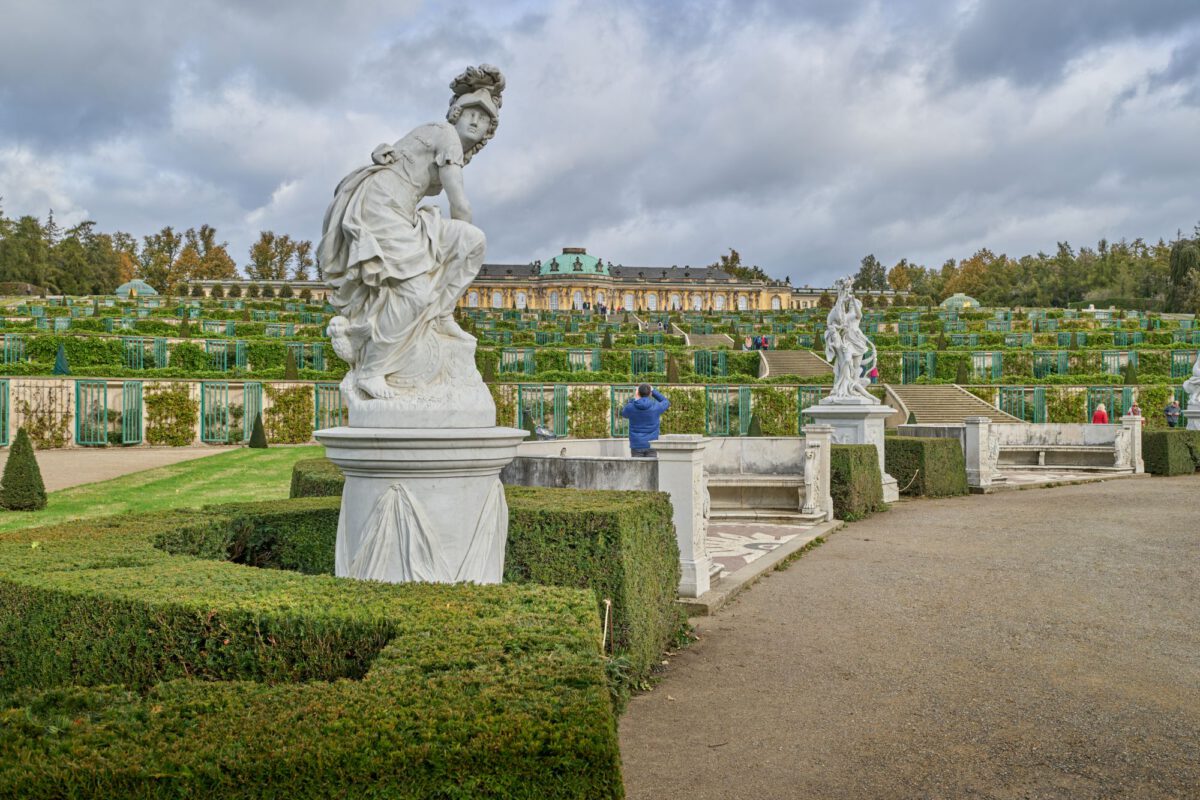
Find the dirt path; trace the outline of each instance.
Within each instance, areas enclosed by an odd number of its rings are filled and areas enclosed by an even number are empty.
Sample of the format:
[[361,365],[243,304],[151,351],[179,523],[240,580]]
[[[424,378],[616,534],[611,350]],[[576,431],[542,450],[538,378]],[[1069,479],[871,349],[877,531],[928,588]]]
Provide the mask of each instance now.
[[[36,455],[47,491],[54,491],[83,484],[106,480],[134,472],[168,465],[229,451],[230,448],[163,448],[83,448],[37,451]],[[5,449],[0,455],[0,472],[7,459],[9,450]]]
[[634,699],[620,725],[629,798],[1072,798],[1179,798],[1200,796],[1200,477],[1141,479],[905,504],[835,534],[828,543],[748,591],[717,616],[699,623],[700,642],[676,656],[657,689]]

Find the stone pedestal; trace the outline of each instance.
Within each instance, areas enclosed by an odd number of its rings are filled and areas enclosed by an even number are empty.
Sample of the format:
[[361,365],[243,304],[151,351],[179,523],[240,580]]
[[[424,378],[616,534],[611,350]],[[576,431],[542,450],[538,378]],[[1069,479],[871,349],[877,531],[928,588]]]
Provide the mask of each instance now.
[[966,417],[964,423],[965,427],[963,445],[965,466],[968,486],[972,488],[987,489],[993,484],[996,459],[990,448],[991,443],[990,431],[991,421],[989,417],[982,416]]
[[845,401],[827,403],[823,401],[805,409],[805,413],[812,419],[814,424],[830,426],[833,430],[832,444],[872,444],[877,448],[879,465],[883,483],[883,498],[885,502],[894,502],[900,499],[896,480],[886,473],[884,462],[884,420],[895,412],[895,408],[886,405]]
[[1186,429],[1191,430],[1200,430],[1200,408],[1188,408],[1181,411],[1186,421]]
[[[1142,436],[1143,418],[1139,415],[1125,415],[1120,418],[1120,424],[1126,433],[1125,440],[1128,448],[1127,455],[1129,466],[1133,468],[1134,474],[1143,474],[1145,470],[1142,452]],[[1116,459],[1122,460],[1119,454]]]
[[499,583],[502,577],[509,514],[498,474],[516,455],[516,447],[528,432],[510,428],[371,428],[341,427],[317,431],[315,437],[326,447],[328,457],[345,472],[345,481],[337,538],[335,572],[336,576],[392,582],[456,582]]
[[704,478],[704,453],[707,440],[695,435],[662,435],[650,444],[657,454],[659,490],[670,494],[673,511],[673,520],[680,554],[681,574],[679,593],[681,597],[698,597],[710,590],[710,575],[712,564],[706,548],[707,520]]

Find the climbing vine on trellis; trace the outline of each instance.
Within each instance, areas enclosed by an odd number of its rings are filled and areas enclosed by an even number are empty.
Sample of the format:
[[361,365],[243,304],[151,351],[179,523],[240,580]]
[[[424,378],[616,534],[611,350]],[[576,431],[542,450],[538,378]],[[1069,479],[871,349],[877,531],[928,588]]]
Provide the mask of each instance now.
[[570,434],[576,438],[605,438],[609,436],[609,389],[605,387],[582,387],[572,389],[569,395],[568,410],[568,423]]
[[265,414],[264,425],[268,440],[273,443],[296,444],[308,442],[312,437],[314,421],[314,389],[308,385],[301,385],[284,388],[277,388],[268,384],[263,387],[270,401],[270,405]]
[[145,439],[150,445],[187,446],[194,442],[200,404],[190,396],[189,384],[183,383],[168,384],[153,384],[146,387],[143,399],[146,415]]
[[66,447],[70,439],[70,401],[68,397],[60,400],[58,392],[51,392],[31,400],[20,400],[19,407],[22,424],[37,449]]

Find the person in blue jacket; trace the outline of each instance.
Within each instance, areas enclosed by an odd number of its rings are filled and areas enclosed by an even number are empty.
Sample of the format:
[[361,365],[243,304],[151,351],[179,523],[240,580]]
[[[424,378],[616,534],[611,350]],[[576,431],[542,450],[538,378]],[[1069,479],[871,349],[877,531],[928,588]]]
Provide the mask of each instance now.
[[650,442],[659,438],[661,415],[671,406],[668,399],[648,384],[644,383],[638,386],[636,397],[629,400],[621,410],[621,416],[629,420],[629,439],[632,456],[636,458],[656,458],[658,454],[650,447]]

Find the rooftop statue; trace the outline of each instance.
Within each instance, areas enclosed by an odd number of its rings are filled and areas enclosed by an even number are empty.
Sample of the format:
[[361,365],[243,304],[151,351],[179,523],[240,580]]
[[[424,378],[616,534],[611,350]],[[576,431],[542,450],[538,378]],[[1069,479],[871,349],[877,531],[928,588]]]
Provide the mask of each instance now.
[[879,404],[878,400],[866,388],[870,381],[863,376],[875,363],[877,357],[875,347],[861,330],[862,304],[853,294],[853,278],[842,278],[835,282],[837,298],[827,317],[827,323],[824,335],[826,359],[832,363],[834,368],[834,383],[830,395],[821,403],[836,404]]
[[[483,265],[486,241],[483,232],[472,224],[472,214],[463,179],[463,169],[496,133],[505,80],[499,69],[486,64],[467,69],[450,83],[452,95],[445,121],[421,125],[396,142],[375,147],[370,163],[342,179],[325,217],[317,258],[332,290],[330,300],[337,313],[328,326],[335,351],[352,367],[341,387],[350,412],[351,427],[483,427],[495,425],[495,406],[474,364],[475,340],[452,319],[456,303]],[[451,219],[444,219],[438,207],[418,204],[445,191]]]

